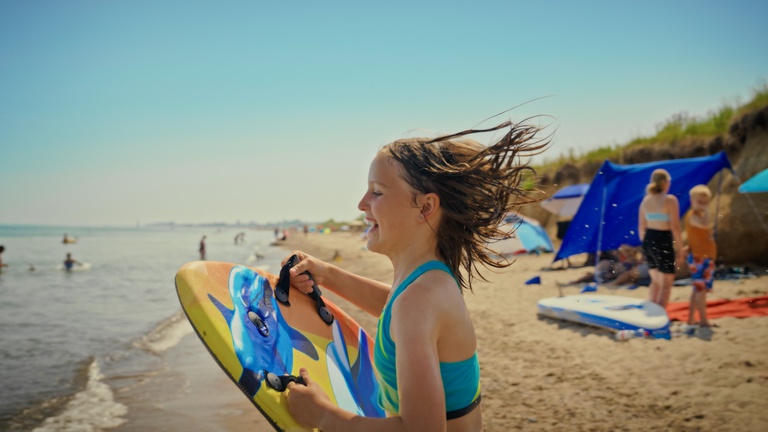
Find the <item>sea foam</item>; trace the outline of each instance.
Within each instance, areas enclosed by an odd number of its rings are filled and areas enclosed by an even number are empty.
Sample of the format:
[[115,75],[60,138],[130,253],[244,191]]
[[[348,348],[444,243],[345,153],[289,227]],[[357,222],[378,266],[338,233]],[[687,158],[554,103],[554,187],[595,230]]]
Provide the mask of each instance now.
[[74,395],[60,414],[48,418],[32,432],[65,431],[99,431],[119,426],[125,422],[124,417],[128,410],[126,406],[114,400],[114,395],[110,387],[102,381],[103,376],[96,360],[93,360],[88,368],[88,379],[85,389]]

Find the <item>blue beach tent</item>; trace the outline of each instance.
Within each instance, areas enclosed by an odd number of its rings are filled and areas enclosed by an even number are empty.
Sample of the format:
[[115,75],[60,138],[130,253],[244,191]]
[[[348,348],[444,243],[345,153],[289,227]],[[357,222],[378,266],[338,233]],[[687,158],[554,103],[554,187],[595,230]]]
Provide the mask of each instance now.
[[581,253],[592,253],[616,249],[623,244],[638,246],[640,242],[637,231],[639,206],[645,194],[646,187],[650,180],[650,175],[655,169],[662,168],[670,173],[672,180],[669,193],[676,196],[679,201],[681,217],[690,206],[689,190],[695,185],[708,183],[713,176],[725,168],[732,170],[729,160],[723,151],[714,155],[702,157],[662,161],[632,165],[621,165],[605,161],[594,178],[571,224],[553,261],[557,261]]
[[546,232],[536,220],[516,214],[507,216],[500,228],[503,231],[510,234],[508,238],[500,239],[490,242],[487,246],[492,250],[502,256],[510,256],[528,253],[553,252],[554,249],[551,240]]

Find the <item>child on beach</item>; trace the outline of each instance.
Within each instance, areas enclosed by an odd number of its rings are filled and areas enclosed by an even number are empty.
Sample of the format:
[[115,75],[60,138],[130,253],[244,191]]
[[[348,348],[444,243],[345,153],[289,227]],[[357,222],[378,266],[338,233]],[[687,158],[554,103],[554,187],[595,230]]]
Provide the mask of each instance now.
[[[309,272],[317,283],[333,291],[379,319],[374,352],[376,376],[380,386],[379,402],[388,415],[383,419],[361,417],[334,406],[303,368],[300,373],[307,385],[289,383],[288,406],[295,420],[304,425],[328,431],[438,430],[477,431],[483,428],[480,406],[480,373],[474,328],[462,295],[465,289],[472,290],[472,281],[479,277],[478,264],[501,269],[512,264],[508,261],[497,261],[486,247],[488,240],[503,236],[498,227],[506,215],[521,205],[532,201],[519,186],[521,175],[530,168],[520,162],[520,157],[538,154],[549,142],[535,137],[540,128],[507,122],[485,131],[470,130],[433,139],[419,138],[397,140],[383,147],[374,158],[369,169],[368,188],[358,206],[371,226],[367,241],[368,250],[388,256],[395,272],[392,285],[361,277],[301,252],[295,252],[301,260],[291,270],[291,285],[304,292],[312,292],[312,282],[304,272]],[[463,137],[473,133],[500,130],[509,127],[509,131],[495,144],[485,146]]]
[[694,314],[698,312],[700,321],[697,323],[701,326],[710,326],[706,314],[706,294],[712,290],[715,268],[715,261],[717,253],[716,245],[710,225],[709,204],[711,197],[711,193],[708,187],[704,185],[697,185],[689,191],[691,207],[684,220],[689,252],[687,261],[693,282],[693,290],[690,302],[688,324],[692,325],[696,324]]
[[639,207],[638,224],[638,232],[644,254],[648,264],[651,281],[649,292],[649,299],[665,308],[668,304],[675,275],[675,262],[682,262],[682,243],[679,213],[679,202],[675,196],[668,194],[671,183],[671,176],[665,169],[657,169],[652,172],[650,182],[646,190],[647,192]]

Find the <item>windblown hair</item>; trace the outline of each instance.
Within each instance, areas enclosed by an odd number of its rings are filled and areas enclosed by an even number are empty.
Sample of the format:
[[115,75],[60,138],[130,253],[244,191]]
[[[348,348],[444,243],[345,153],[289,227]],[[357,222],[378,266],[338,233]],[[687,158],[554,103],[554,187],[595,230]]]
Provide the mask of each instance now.
[[[519,186],[525,172],[535,173],[533,169],[520,159],[540,154],[549,145],[550,137],[536,138],[541,127],[505,122],[493,128],[478,130],[473,129],[436,138],[413,138],[397,140],[383,147],[380,152],[391,157],[402,166],[404,179],[418,194],[437,193],[444,215],[437,228],[437,254],[449,267],[457,279],[462,290],[467,289],[472,290],[472,282],[476,277],[486,280],[479,271],[478,264],[495,268],[506,268],[513,263],[505,259],[497,260],[487,245],[510,235],[498,228],[506,215],[522,206],[540,200],[530,196]],[[472,134],[500,130],[509,128],[508,132],[494,144],[486,146],[464,136]],[[461,271],[462,267],[466,274],[466,280]],[[414,206],[418,196],[414,193]]]
[[657,169],[652,172],[649,185],[647,185],[646,190],[647,193],[657,194],[663,192],[666,186],[669,182],[671,178],[670,174],[666,170],[662,169]]

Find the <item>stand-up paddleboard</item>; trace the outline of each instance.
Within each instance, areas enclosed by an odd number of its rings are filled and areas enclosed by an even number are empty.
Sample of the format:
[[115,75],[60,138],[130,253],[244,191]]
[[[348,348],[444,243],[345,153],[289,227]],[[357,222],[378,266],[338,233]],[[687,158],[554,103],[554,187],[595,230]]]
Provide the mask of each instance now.
[[658,304],[645,300],[629,297],[606,295],[586,294],[588,295],[574,295],[541,299],[538,303],[538,314],[549,317],[616,331],[625,330],[646,330],[652,337],[670,339],[669,319],[665,310]]
[[278,431],[304,430],[290,416],[283,392],[290,381],[304,384],[298,376],[300,367],[306,368],[314,381],[321,385],[334,403],[350,412],[369,417],[383,417],[384,413],[377,403],[378,385],[373,372],[373,342],[370,336],[348,315],[331,302],[322,298],[319,289],[308,295],[290,288],[288,271],[293,264],[293,257],[281,271],[280,277],[244,266],[219,262],[192,262],[181,267],[176,276],[176,287],[180,302],[196,333],[225,372]]

